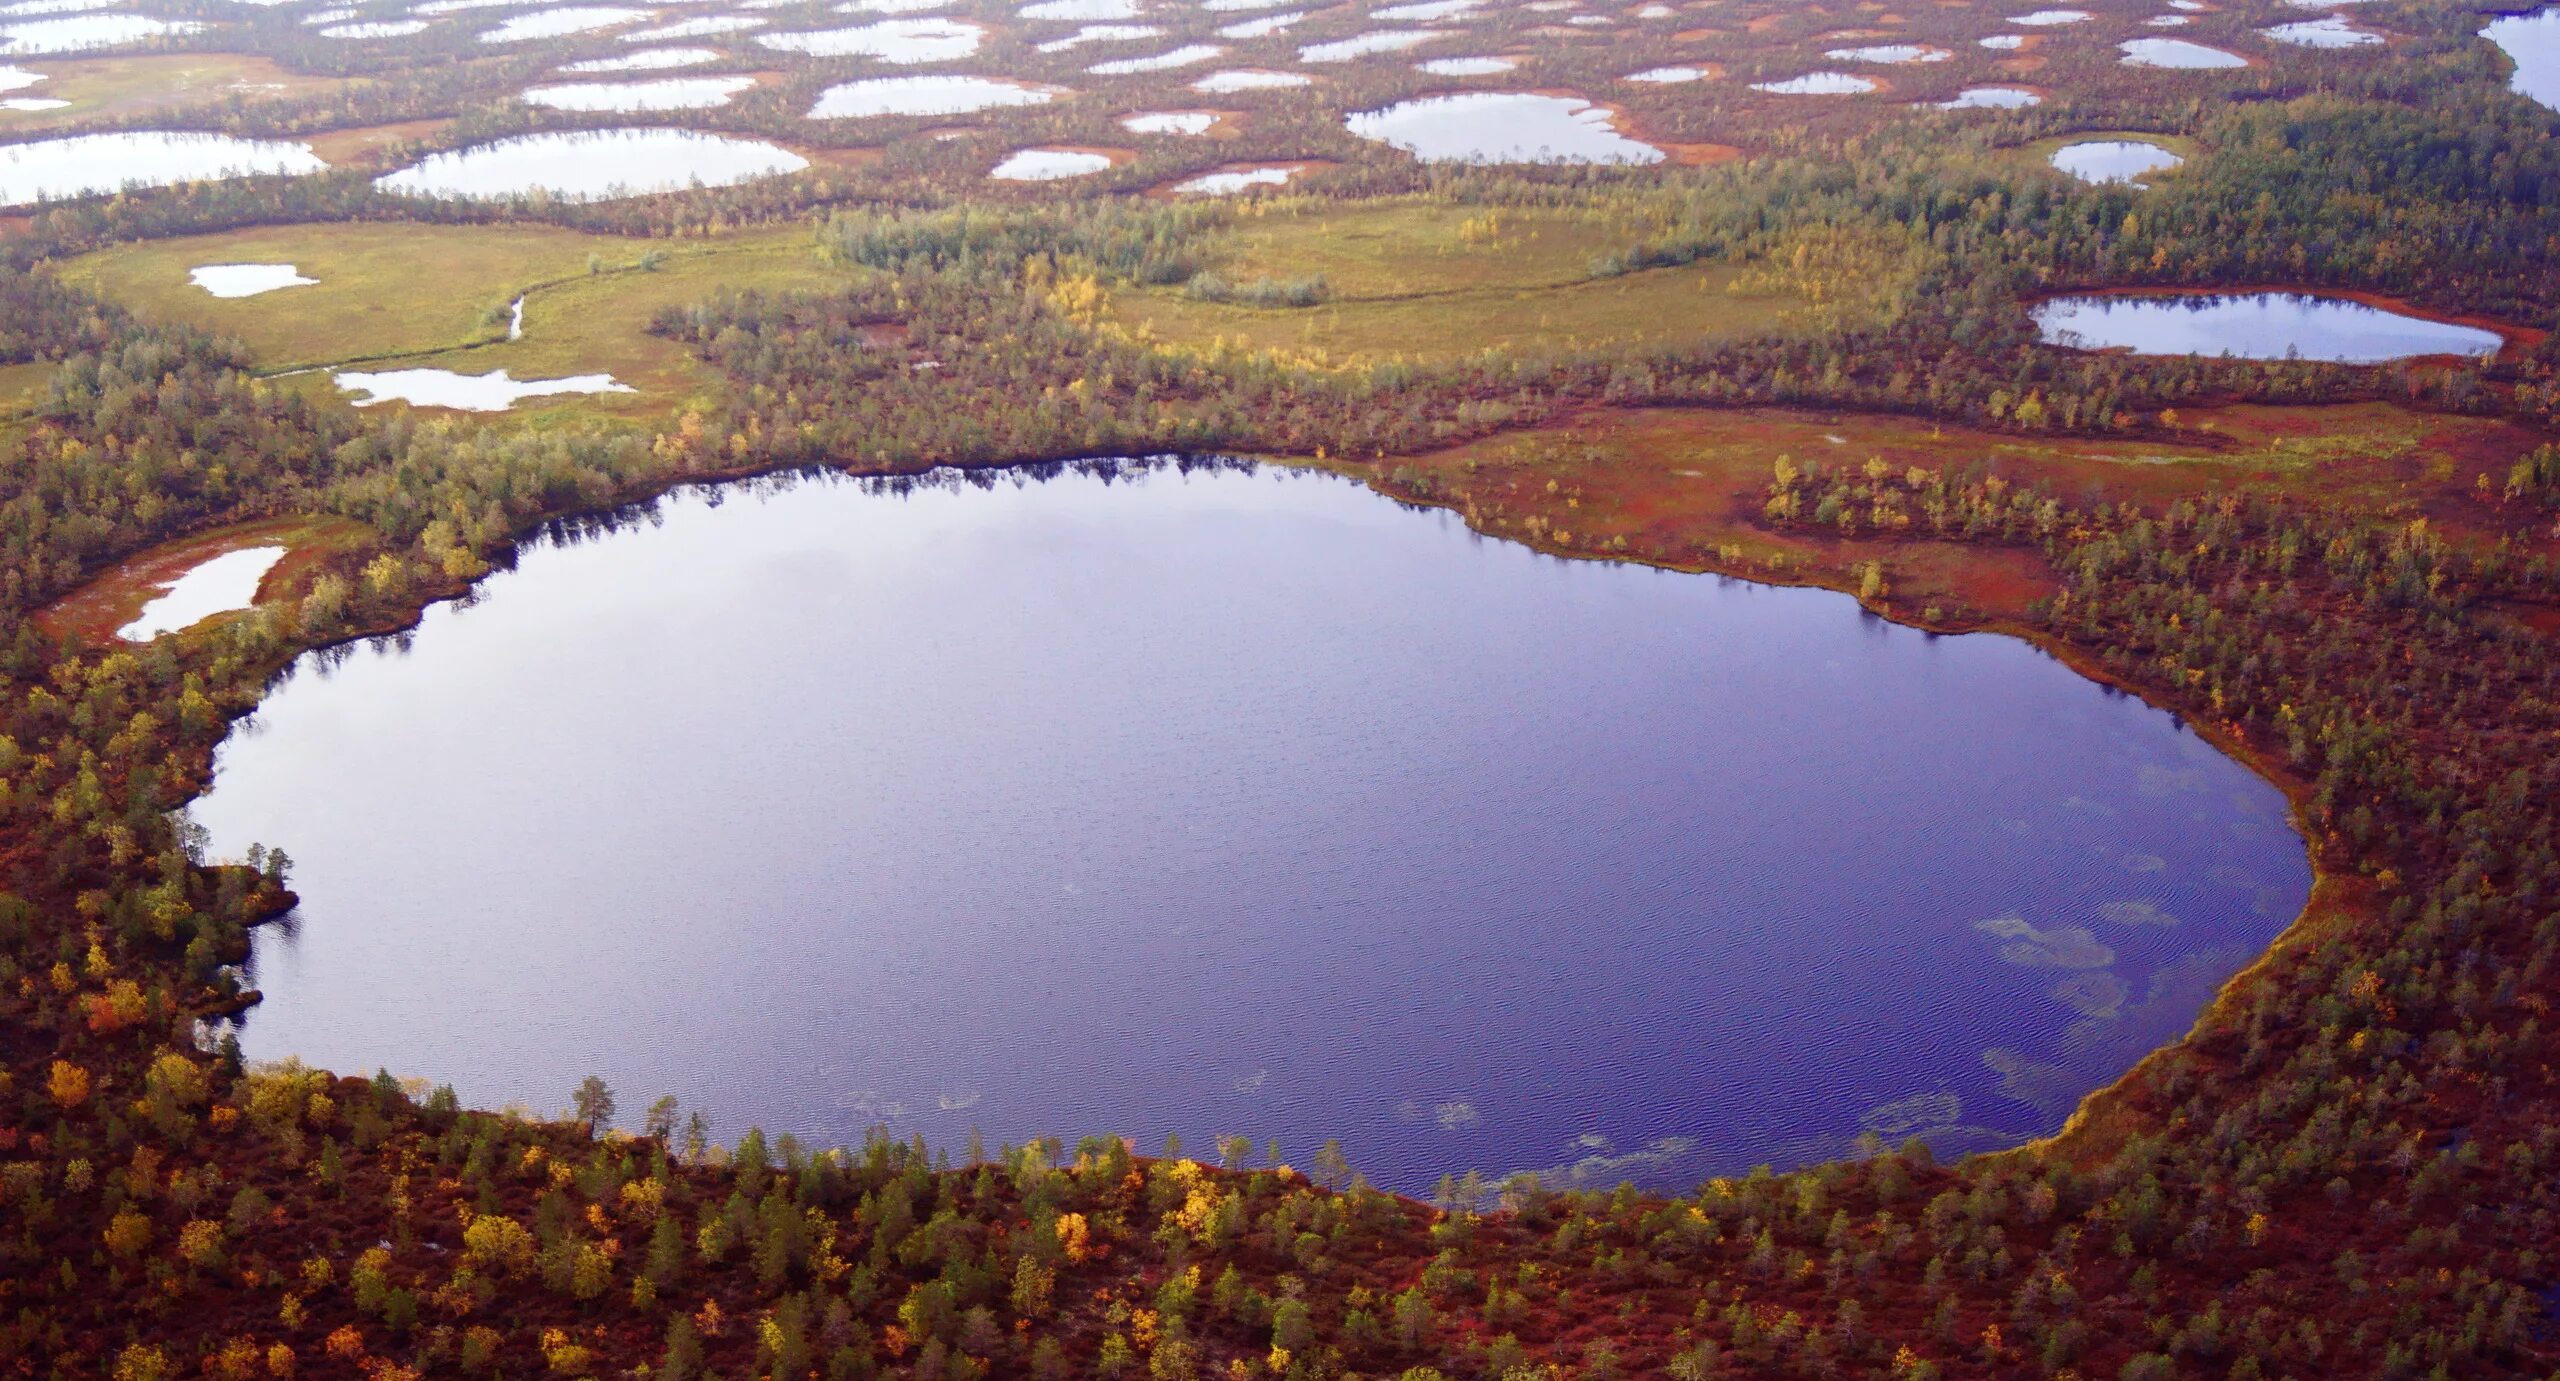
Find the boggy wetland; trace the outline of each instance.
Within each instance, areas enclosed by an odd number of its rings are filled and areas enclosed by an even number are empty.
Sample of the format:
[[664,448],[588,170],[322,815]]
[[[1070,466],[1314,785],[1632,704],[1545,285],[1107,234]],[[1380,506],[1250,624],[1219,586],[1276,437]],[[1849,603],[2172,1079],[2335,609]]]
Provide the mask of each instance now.
[[2546,1377],[2560,1360],[2552,961],[2560,924],[2560,158],[2549,8],[2244,0],[2023,5],[1441,0],[1320,8],[1221,0],[27,2],[0,12],[0,1376],[868,1378],[2070,1378]]

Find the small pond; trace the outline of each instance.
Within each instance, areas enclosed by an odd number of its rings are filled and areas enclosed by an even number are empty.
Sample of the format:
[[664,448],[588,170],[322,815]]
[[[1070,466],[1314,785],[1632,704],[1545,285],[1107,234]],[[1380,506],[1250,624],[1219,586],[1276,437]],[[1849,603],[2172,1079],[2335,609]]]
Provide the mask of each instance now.
[[2160,145],[2143,140],[2089,140],[2065,145],[2052,153],[2048,161],[2052,167],[2083,182],[2095,184],[2125,183],[2139,185],[2144,175],[2183,165],[2184,158]]
[[1086,68],[1089,73],[1106,76],[1133,74],[1177,69],[1210,61],[1225,53],[1224,47],[1211,44],[1190,44],[1161,53],[1141,57],[1103,61]]
[[1136,24],[1096,24],[1084,26],[1068,36],[1037,45],[1037,50],[1044,53],[1067,51],[1092,43],[1111,43],[1130,42],[1161,36],[1163,30],[1159,26]]
[[989,172],[992,178],[1011,181],[1052,181],[1091,175],[1109,170],[1113,161],[1109,155],[1089,150],[1033,148],[1014,151]]
[[259,546],[222,553],[187,570],[141,609],[135,618],[117,630],[116,637],[139,643],[190,627],[216,614],[250,607],[265,576],[288,552],[284,546]]
[[1025,20],[1079,22],[1129,20],[1139,18],[1142,8],[1133,0],[1041,0],[1018,10],[1018,16]]
[[1253,191],[1286,186],[1304,169],[1301,164],[1269,164],[1219,169],[1174,183],[1169,189],[1174,195],[1220,197],[1242,195]]
[[1251,39],[1281,32],[1307,19],[1307,13],[1294,11],[1238,21],[1221,26],[1217,31],[1218,36],[1233,40]]
[[639,82],[568,84],[531,88],[521,96],[529,104],[563,111],[629,113],[711,108],[728,104],[733,97],[757,84],[753,76],[670,78]]
[[2166,38],[2137,38],[2118,43],[2124,65],[2169,69],[2194,70],[2218,70],[2244,68],[2248,65],[2247,59],[2221,49],[2186,40]]
[[1031,86],[1012,81],[973,76],[948,75],[866,79],[832,86],[823,91],[808,116],[817,119],[860,118],[880,116],[934,116],[972,113],[990,109],[1046,104],[1058,93],[1054,88]]
[[404,37],[424,32],[430,26],[425,20],[403,20],[397,21],[363,22],[329,26],[319,30],[320,36],[334,39],[351,40],[371,40]]
[[728,15],[698,17],[623,34],[619,40],[628,43],[659,43],[688,38],[700,38],[744,32],[763,27],[769,21],[753,16]]
[[2261,31],[2270,39],[2285,44],[2321,49],[2341,49],[2382,44],[2381,34],[2357,28],[2341,15],[2331,15],[2317,20],[2295,22],[2270,27]]
[[1124,117],[1119,122],[1123,128],[1134,133],[1201,137],[1214,127],[1220,117],[1217,113],[1206,111],[1140,112]]
[[558,69],[561,73],[576,75],[671,70],[718,61],[723,55],[716,49],[697,47],[668,47],[648,49],[617,57],[585,60],[564,65]]
[[[395,401],[417,406],[477,412],[503,412],[525,398],[635,392],[606,373],[537,380],[514,380],[504,367],[476,376],[443,369],[420,368],[379,372],[339,372],[332,375],[333,383],[357,396],[350,400],[355,407],[367,407]],[[520,299],[511,322],[510,339],[521,337]]]
[[1236,72],[1213,72],[1190,85],[1190,89],[1210,95],[1224,95],[1228,92],[1272,92],[1316,85],[1316,79],[1300,72],[1267,72],[1263,69],[1236,69]]
[[1663,160],[1663,151],[1618,132],[1612,112],[1580,97],[1534,93],[1476,92],[1423,97],[1375,111],[1351,113],[1344,122],[1352,134],[1407,150],[1425,162],[1488,164],[1549,163],[1596,164],[1649,164]]
[[1221,94],[1302,87],[1311,85],[1313,79],[1303,74],[1255,69],[1239,69],[1212,73],[1193,82],[1192,89],[1207,94]]
[[771,49],[829,57],[860,56],[900,65],[920,64],[955,60],[977,52],[987,30],[970,23],[940,18],[889,19],[865,26],[825,31],[765,34],[755,41]]
[[1709,75],[1707,69],[1695,66],[1674,65],[1650,68],[1626,74],[1625,81],[1648,84],[1685,84],[1703,80]]
[[427,197],[491,200],[540,195],[573,201],[592,201],[727,185],[806,169],[807,159],[767,143],[678,129],[622,129],[521,136],[435,155],[410,168],[378,178],[375,185],[387,191]]
[[1319,64],[1339,63],[1374,54],[1403,51],[1452,36],[1447,32],[1418,30],[1380,30],[1338,40],[1309,45],[1299,49],[1299,60],[1306,63]]
[[137,131],[73,136],[0,146],[0,207],[189,182],[267,174],[307,175],[325,170],[325,164],[307,145],[297,142],[243,139],[227,135],[196,132]]
[[1942,49],[1914,44],[1888,44],[1827,50],[1823,56],[1834,61],[1871,63],[1889,65],[1932,63],[1946,60],[1953,55]]
[[2036,91],[2016,87],[1982,86],[1965,88],[1955,97],[1947,101],[1936,103],[1936,108],[1944,110],[1985,109],[2017,109],[2031,107],[2040,103],[2042,98]]
[[629,521],[534,543],[468,605],[433,608],[415,635],[308,657],[220,749],[213,791],[194,808],[220,855],[263,841],[291,851],[301,910],[256,935],[246,1053],[450,1080],[469,1101],[556,1107],[592,1072],[631,1110],[671,1092],[732,1138],[751,1124],[839,1143],[876,1123],[946,1148],[1043,1134],[1276,1138],[1300,1165],[1327,1136],[1383,1185],[1424,1192],[1443,1171],[1545,1169],[1553,1182],[1688,1186],[1704,1175],[1848,1152],[1857,1134],[1929,1134],[1948,1153],[2051,1131],[2082,1093],[2185,1030],[2204,1001],[2297,913],[2309,873],[2277,792],[2159,713],[2005,637],[1937,638],[1875,621],[1842,595],[1544,557],[1324,474],[1203,467],[1003,475],[891,487],[835,481],[682,492]]
[[1483,7],[1485,0],[1410,0],[1370,11],[1369,19],[1391,23],[1410,22],[1428,22],[1461,17],[1472,17],[1472,12]]
[[2437,355],[2487,357],[2503,344],[2497,332],[2394,312],[2350,300],[2287,292],[2264,293],[2061,297],[2038,305],[2033,314],[2045,342],[2085,349],[2127,349],[2137,354],[2214,356],[2266,360],[2294,358],[2349,364],[2372,364]]
[[2515,67],[2509,83],[2511,89],[2547,107],[2560,111],[2560,8],[2548,8],[2534,14],[2502,17],[2480,31],[2509,58]]
[[300,275],[293,264],[217,264],[194,267],[190,272],[190,282],[217,299],[246,298],[293,287],[318,284],[319,280]]
[[650,11],[608,6],[584,6],[542,10],[511,17],[497,26],[478,35],[480,43],[503,44],[553,38],[613,28],[649,18]]
[[1826,71],[1811,73],[1788,79],[1750,84],[1752,89],[1770,93],[1792,95],[1840,95],[1869,93],[1881,89],[1875,80],[1859,75]]
[[2092,17],[2089,12],[2076,9],[2045,9],[2013,17],[2008,21],[2014,24],[2037,27],[2061,26],[2086,22]]

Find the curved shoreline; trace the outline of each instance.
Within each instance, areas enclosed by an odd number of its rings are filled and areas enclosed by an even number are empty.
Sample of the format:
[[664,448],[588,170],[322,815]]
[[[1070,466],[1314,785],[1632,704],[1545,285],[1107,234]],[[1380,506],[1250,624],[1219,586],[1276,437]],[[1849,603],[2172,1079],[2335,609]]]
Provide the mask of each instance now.
[[[2179,287],[2116,284],[2083,287],[2061,283],[2048,286],[2025,305],[2032,306],[2066,297],[2169,300],[2205,297],[2233,298],[2260,295],[2290,295],[2350,302],[2423,321],[2489,331],[2501,337],[2501,347],[2485,356],[2438,352],[2371,364],[2304,358],[2303,363],[2353,369],[2387,369],[2395,365],[2444,362],[2514,362],[2515,357],[2544,343],[2550,331],[2480,314],[2449,314],[2399,297],[2358,289],[2317,287],[2294,284]],[[2047,347],[2094,354],[2127,353],[2125,346],[2094,350],[2047,343]]]
[[[2302,846],[2313,880],[2302,907],[2245,966],[2225,977],[2183,1033],[2148,1050],[2120,1074],[2085,1091],[2056,1129],[1980,1155],[2019,1156],[2056,1152],[2084,1160],[2103,1151],[2092,1139],[2142,1112],[2128,1103],[2150,1072],[2180,1049],[2278,955],[2310,934],[2310,924],[2326,905],[2346,916],[2350,904],[2334,895],[2346,882],[2325,861],[2305,823],[2309,783],[2225,728],[2199,719],[2103,668],[2094,655],[2015,618],[1929,619],[1916,610],[1858,597],[1848,576],[1814,569],[1781,572],[1747,569],[1741,563],[1681,562],[1562,546],[1480,526],[1456,504],[1402,492],[1379,470],[1338,461],[1256,452],[1218,452],[1258,464],[1341,475],[1392,501],[1456,514],[1472,533],[1561,559],[1606,562],[1738,580],[1776,588],[1820,589],[1851,597],[1864,611],[1901,626],[1941,636],[1983,633],[2011,637],[2046,654],[2080,677],[2171,714],[2180,726],[2281,793],[2293,833]],[[554,514],[514,536],[480,576],[438,582],[402,614],[293,651],[270,679],[259,701],[308,654],[404,633],[420,626],[428,609],[440,603],[473,598],[485,580],[512,567],[527,541],[554,527],[644,507],[684,488],[716,488],[798,473],[878,481],[938,472],[989,472],[1136,459],[1123,451],[1108,454],[870,470],[830,465],[757,466],[664,477],[606,505]],[[243,989],[241,997],[213,1017],[236,1015],[261,999],[257,989]],[[210,756],[202,780],[193,782],[182,809],[212,788]],[[252,924],[262,925],[290,914],[290,904],[276,906]],[[1804,1161],[1789,1170],[1809,1169],[1845,1156]],[[232,720],[255,714],[254,704]]]
[[1307,465],[1352,477],[1397,500],[1457,515],[1470,531],[1495,540],[1513,542],[1561,559],[1615,562],[1684,573],[1712,575],[1783,588],[1817,588],[1851,596],[1867,612],[1896,625],[1943,636],[1985,633],[2011,636],[2050,656],[2079,676],[2172,715],[2181,726],[2276,789],[2286,800],[2289,826],[2303,844],[2313,883],[2302,907],[2248,963],[2224,979],[2183,1035],[2151,1049],[2115,1078],[2088,1091],[2055,1131],[1985,1155],[2015,1157],[2056,1151],[2085,1161],[2104,1148],[2082,1144],[2116,1123],[2108,1114],[2141,1112],[2124,1104],[2158,1063],[2183,1050],[2208,1020],[2222,1013],[2244,984],[2259,980],[2279,954],[2309,938],[2325,903],[2342,919],[2361,915],[2371,904],[2324,853],[2306,824],[2311,782],[2226,727],[2192,717],[2182,708],[2106,669],[2092,653],[2036,627],[2005,617],[1929,620],[1922,612],[1859,598],[1848,580],[1815,570],[1800,574],[1746,569],[1738,563],[1667,561],[1625,554],[1586,551],[1478,526],[1455,503],[1398,491],[1382,477],[1342,464],[1274,458],[1282,463]]

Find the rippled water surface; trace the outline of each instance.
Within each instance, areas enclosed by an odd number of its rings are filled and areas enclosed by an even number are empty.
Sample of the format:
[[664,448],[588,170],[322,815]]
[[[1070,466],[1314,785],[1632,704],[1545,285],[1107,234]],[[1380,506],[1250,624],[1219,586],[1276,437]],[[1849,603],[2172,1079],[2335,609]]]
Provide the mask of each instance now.
[[1300,1163],[1328,1135],[1383,1183],[1421,1190],[1445,1170],[1579,1167],[1582,1179],[1675,1184],[1709,1172],[1842,1151],[1861,1130],[1981,1147],[2054,1127],[2080,1093],[2182,1031],[2219,980],[2261,950],[2305,896],[2306,863],[2274,791],[2155,712],[2002,637],[1933,638],[1867,618],[1844,596],[1544,557],[1317,473],[1168,469],[998,476],[897,494],[842,481],[679,495],[615,531],[534,545],[470,607],[437,607],[409,642],[310,658],[222,748],[214,791],[195,809],[223,852],[283,844],[305,903],[290,927],[259,933],[247,1051],[449,1079],[471,1100],[558,1106],[581,1075],[601,1073],[632,1109],[671,1091],[733,1136],[751,1122],[832,1141],[880,1121],[948,1146],[1046,1133],[1273,1137]]

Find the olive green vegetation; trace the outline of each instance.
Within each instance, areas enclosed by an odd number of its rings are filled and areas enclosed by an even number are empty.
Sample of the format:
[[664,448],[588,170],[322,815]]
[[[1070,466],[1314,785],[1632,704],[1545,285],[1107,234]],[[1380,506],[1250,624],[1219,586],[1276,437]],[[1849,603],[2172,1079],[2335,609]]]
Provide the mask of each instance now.
[[[572,415],[664,419],[713,385],[712,377],[681,347],[648,333],[650,318],[667,306],[703,300],[725,290],[783,291],[841,282],[845,272],[820,263],[806,228],[790,227],[699,239],[653,240],[526,226],[438,226],[395,224],[297,224],[130,245],[86,255],[61,267],[62,278],[116,300],[149,321],[186,323],[241,340],[262,370],[273,373],[352,365],[375,369],[440,368],[479,374],[503,367],[519,380],[607,372],[636,392],[533,400],[510,411],[510,421],[542,422]],[[285,263],[318,282],[244,298],[218,299],[189,282],[193,267],[226,263]],[[520,296],[525,299],[524,338],[508,341],[509,307]],[[325,388],[316,374],[303,387]]]
[[0,134],[46,129],[101,115],[127,115],[191,105],[300,96],[344,84],[341,79],[297,73],[267,58],[233,53],[182,53],[83,58],[19,57],[8,64],[45,75],[46,81],[13,94],[27,97],[67,101],[67,106],[41,111],[0,112]]
[[[1339,203],[1295,202],[1244,214],[1201,248],[1209,269],[1187,286],[1119,286],[1109,292],[1106,320],[1145,339],[1181,347],[1236,346],[1332,363],[1396,357],[1445,358],[1490,350],[1574,349],[1650,343],[1728,340],[1785,331],[1815,306],[1817,296],[1751,265],[1712,260],[1627,274],[1607,274],[1600,265],[1655,228],[1624,215],[1531,208],[1492,208],[1401,199],[1346,207]],[[1890,257],[1876,278],[1901,278]]]
[[1321,276],[1342,297],[1365,299],[1498,288],[1529,289],[1583,281],[1594,259],[1619,252],[1649,228],[1632,217],[1572,209],[1478,207],[1411,197],[1370,203],[1295,201],[1244,207],[1235,221],[1216,235],[1206,250],[1234,278]]
[[54,366],[49,363],[0,364],[0,423],[22,415],[28,409],[54,372]]
[[1784,297],[1737,296],[1729,290],[1739,272],[1729,266],[1695,265],[1611,279],[1536,289],[1488,289],[1412,298],[1332,300],[1304,308],[1262,308],[1192,298],[1180,290],[1137,290],[1114,293],[1109,319],[1144,338],[1172,345],[1206,349],[1223,341],[1246,348],[1331,361],[1396,357],[1443,358],[1495,349],[1572,349],[1657,342],[1737,339],[1781,328],[1786,310],[1806,304]]

